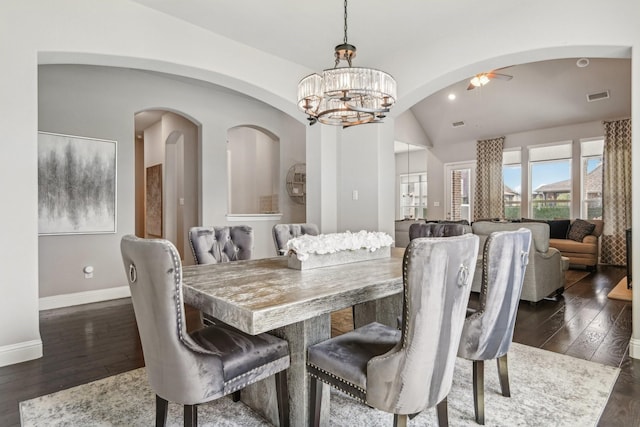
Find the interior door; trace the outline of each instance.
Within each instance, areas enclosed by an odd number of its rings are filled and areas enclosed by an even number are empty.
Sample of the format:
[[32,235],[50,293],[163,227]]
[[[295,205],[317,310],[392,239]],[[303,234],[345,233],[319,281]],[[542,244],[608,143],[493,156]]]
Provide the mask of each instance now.
[[473,216],[473,197],[475,173],[476,166],[475,162],[453,163],[445,164],[445,183],[446,187],[445,196],[445,213],[446,219],[456,221],[464,219],[471,223]]

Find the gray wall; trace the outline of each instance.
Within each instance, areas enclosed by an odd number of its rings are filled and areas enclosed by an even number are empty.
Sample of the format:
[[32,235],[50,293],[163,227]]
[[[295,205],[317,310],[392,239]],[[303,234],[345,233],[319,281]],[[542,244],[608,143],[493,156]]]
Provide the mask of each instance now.
[[[120,238],[125,234],[134,233],[134,113],[145,109],[158,108],[181,112],[201,125],[202,143],[200,150],[200,192],[201,205],[199,216],[203,224],[214,225],[227,224],[227,195],[226,144],[228,128],[244,124],[252,124],[269,130],[280,139],[281,151],[280,194],[286,194],[284,179],[289,165],[305,160],[305,126],[277,110],[250,98],[233,94],[228,90],[218,90],[212,85],[194,85],[157,74],[117,68],[85,66],[48,65],[39,67],[38,108],[38,129],[43,131],[107,139],[118,141],[117,176],[117,234],[98,235],[39,236],[39,297],[45,297],[118,287],[126,285],[119,249]],[[255,257],[274,256],[271,228],[275,221],[246,222],[254,228],[256,236]],[[304,207],[289,202],[287,198],[281,196],[282,222],[305,221]],[[94,277],[86,280],[81,269],[86,265],[94,266]]]

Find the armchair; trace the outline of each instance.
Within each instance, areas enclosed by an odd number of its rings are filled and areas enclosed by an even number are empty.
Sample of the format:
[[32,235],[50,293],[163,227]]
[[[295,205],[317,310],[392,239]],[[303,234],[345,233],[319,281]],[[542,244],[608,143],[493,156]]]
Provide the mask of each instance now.
[[[549,242],[550,229],[548,224],[531,222],[527,223],[514,223],[481,221],[472,223],[473,233],[480,237],[480,245],[484,248],[484,242],[491,233],[497,231],[515,231],[521,228],[529,229],[532,234],[532,242],[530,246],[528,261],[529,263],[525,273],[521,299],[533,303],[537,302],[549,296],[562,294],[564,290],[564,272],[568,267],[567,263],[563,263],[562,255],[557,249],[550,247]],[[481,292],[482,267],[483,263],[482,254],[479,254],[472,288],[473,292]]]

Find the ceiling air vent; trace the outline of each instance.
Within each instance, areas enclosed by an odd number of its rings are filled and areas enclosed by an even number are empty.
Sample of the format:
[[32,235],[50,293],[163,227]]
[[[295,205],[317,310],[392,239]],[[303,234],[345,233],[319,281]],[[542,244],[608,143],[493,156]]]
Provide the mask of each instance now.
[[465,125],[464,121],[456,121],[458,122],[453,122],[452,125],[454,128],[459,127],[461,127]]
[[601,92],[595,93],[587,94],[587,98],[588,102],[591,102],[599,100],[607,99],[611,96],[609,96],[609,92],[610,91],[606,90]]

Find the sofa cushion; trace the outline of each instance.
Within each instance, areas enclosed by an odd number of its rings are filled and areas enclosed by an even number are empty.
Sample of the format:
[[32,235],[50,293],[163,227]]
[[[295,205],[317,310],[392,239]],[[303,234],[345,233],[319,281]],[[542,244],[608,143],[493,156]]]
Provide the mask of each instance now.
[[555,239],[565,239],[567,235],[571,223],[569,219],[564,219],[560,220],[551,220],[547,221],[550,227],[550,238]]
[[571,225],[567,234],[567,238],[578,242],[582,242],[585,237],[593,232],[596,225],[581,219],[576,219]]
[[558,249],[564,256],[570,256],[566,254],[589,254],[593,255],[597,254],[597,240],[594,236],[595,243],[589,244],[584,243],[586,242],[579,242],[569,239],[550,239],[549,243],[551,247]]

